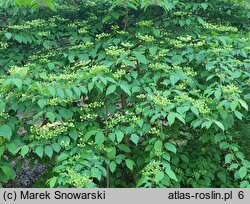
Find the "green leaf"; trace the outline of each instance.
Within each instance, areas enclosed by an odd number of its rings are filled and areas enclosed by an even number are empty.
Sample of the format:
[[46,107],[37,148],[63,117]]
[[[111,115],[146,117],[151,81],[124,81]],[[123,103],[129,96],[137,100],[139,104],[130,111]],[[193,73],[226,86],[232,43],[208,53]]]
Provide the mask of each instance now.
[[40,108],[43,109],[47,102],[46,99],[39,99],[38,102],[37,102]]
[[177,83],[180,79],[181,78],[177,75],[171,75],[170,77],[170,81],[173,85]]
[[133,166],[135,165],[134,161],[130,159],[126,159],[125,162],[127,167],[131,170],[133,170]]
[[76,141],[79,136],[79,134],[78,134],[76,129],[74,128],[75,129],[71,129],[69,133],[69,135],[72,139]]
[[5,36],[7,39],[11,39],[12,35],[11,33],[7,32],[6,34],[5,32]]
[[57,177],[54,177],[49,180],[49,184],[50,188],[53,188],[55,185],[57,181]]
[[8,178],[9,179],[13,180],[14,179],[16,175],[15,172],[11,167],[7,166],[1,166],[1,168],[4,173]]
[[97,145],[98,144],[99,146],[99,144],[103,144],[103,143],[105,139],[103,132],[99,131],[99,133],[98,131],[95,137],[95,141]]
[[50,86],[48,88],[49,93],[53,96],[57,95],[56,94],[56,91],[54,87]]
[[229,146],[230,145],[226,142],[222,142],[221,144],[220,142],[220,148],[223,149],[227,149]]
[[139,52],[134,52],[134,54],[136,58],[140,63],[147,64],[147,61],[146,57]]
[[116,88],[116,85],[111,85],[107,88],[106,92],[106,96],[110,95],[111,93],[115,92]]
[[0,113],[5,110],[6,106],[6,104],[2,101],[0,99]]
[[235,110],[234,113],[238,119],[242,120],[243,116],[243,114],[242,114],[238,111]]
[[124,144],[118,144],[118,146],[117,144],[118,148],[127,153],[131,152],[130,148]]
[[53,143],[52,146],[53,150],[58,153],[60,152],[61,148],[61,146],[57,143]]
[[23,84],[21,80],[19,79],[13,79],[13,83],[20,89],[22,88],[22,84]]
[[201,7],[205,10],[207,9],[208,5],[207,3],[201,3]]
[[151,55],[155,55],[157,51],[158,48],[156,47],[151,47],[149,48],[149,52]]
[[238,173],[239,171],[239,175],[242,180],[247,174],[247,168],[244,166],[243,166],[239,169]]
[[248,110],[248,106],[246,102],[241,99],[239,99],[239,101],[242,107],[243,107],[247,110]]
[[60,88],[58,88],[57,91],[58,96],[62,99],[66,98],[65,97],[65,95],[64,91]]
[[87,94],[88,92],[87,88],[85,86],[81,86],[80,89],[82,92],[82,93]]
[[206,121],[202,123],[201,127],[204,128],[205,126],[208,130],[210,128],[213,122],[214,121],[209,120],[211,121]]
[[218,87],[214,93],[216,99],[219,100],[221,96],[221,89],[219,88]]
[[113,159],[116,155],[116,148],[114,147],[110,147],[108,153],[107,151],[107,156],[109,159]]
[[239,165],[236,163],[234,163],[230,165],[229,170],[231,171],[238,168]]
[[120,85],[121,89],[130,96],[131,96],[130,86],[125,82],[123,80]]
[[140,138],[138,135],[134,134],[133,133],[130,137],[130,140],[136,145],[137,145]]
[[154,145],[154,149],[157,150],[161,150],[162,148],[162,141],[158,140],[157,140]]
[[41,159],[43,156],[43,147],[42,146],[38,146],[35,151],[35,152]]
[[69,156],[69,154],[65,153],[63,153],[59,155],[57,159],[58,163],[59,162],[66,160]]
[[12,143],[8,143],[10,144],[7,144],[7,147],[8,151],[14,155],[20,150],[20,146],[19,148],[15,145],[17,144]]
[[236,108],[238,104],[238,102],[237,101],[233,101],[230,105],[232,111],[234,111]]
[[46,115],[48,119],[49,117],[50,122],[52,122],[52,124],[55,120],[55,114],[51,112],[47,112]]
[[116,134],[117,142],[119,143],[123,140],[124,136],[124,134],[120,131],[119,130]]
[[29,149],[29,147],[25,145],[25,146],[22,147],[21,150],[20,154],[24,157],[27,153],[28,155]]
[[51,158],[53,154],[53,150],[52,147],[47,145],[48,146],[45,146],[44,152],[47,156]]
[[221,122],[217,121],[214,121],[215,124],[224,131],[225,130],[224,126]]
[[53,70],[55,68],[55,64],[53,63],[48,63],[48,65],[49,69]]
[[95,130],[91,130],[85,134],[84,139],[87,140],[91,137],[91,136],[96,135],[97,131]]
[[170,112],[167,117],[169,125],[171,126],[175,121],[176,114],[174,112]]
[[184,125],[185,123],[184,117],[183,119],[180,114],[176,113],[175,114],[176,118],[178,118]]
[[225,162],[226,164],[231,162],[233,158],[233,155],[231,154],[227,154],[225,157]]
[[4,146],[0,146],[0,158],[2,156],[5,150],[5,147]]
[[109,165],[110,170],[112,173],[115,172],[117,165],[113,160]]
[[71,54],[68,56],[68,59],[71,63],[75,61],[75,56]]
[[102,175],[102,174],[100,170],[94,167],[90,169],[92,170],[91,171],[92,177],[93,177],[97,178],[100,182]]
[[170,169],[166,170],[166,173],[169,177],[177,182],[178,180],[174,172]]
[[199,112],[197,108],[193,106],[192,105],[191,110],[197,117],[199,114]]
[[7,139],[7,140],[11,140],[10,139],[12,135],[12,130],[9,125],[3,124],[5,125],[1,125],[0,128],[0,136],[1,136]]
[[156,183],[158,183],[163,179],[165,175],[164,172],[160,171],[161,172],[157,172],[155,176]]
[[170,143],[167,143],[164,145],[166,149],[174,153],[178,152],[177,151],[176,147],[174,147],[176,146]]

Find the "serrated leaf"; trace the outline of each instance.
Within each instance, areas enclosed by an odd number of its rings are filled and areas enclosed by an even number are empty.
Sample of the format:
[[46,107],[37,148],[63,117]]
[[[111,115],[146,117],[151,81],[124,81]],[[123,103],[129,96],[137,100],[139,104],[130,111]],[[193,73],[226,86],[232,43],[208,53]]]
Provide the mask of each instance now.
[[24,157],[27,153],[28,155],[29,149],[29,147],[25,145],[25,146],[22,147],[21,150],[20,154]]
[[167,117],[169,125],[171,126],[175,121],[176,114],[174,112],[170,112]]
[[38,146],[35,151],[35,152],[41,159],[43,156],[43,147],[42,146]]
[[161,150],[162,148],[162,141],[158,140],[154,143],[154,149],[157,150]]
[[219,100],[221,96],[221,89],[219,88],[218,87],[214,93],[216,99]]
[[19,79],[13,79],[13,83],[20,89],[22,88],[22,84],[23,84],[21,80]]
[[233,158],[233,155],[231,154],[227,154],[225,157],[225,162],[226,164],[231,162]]
[[91,171],[92,177],[93,177],[97,178],[100,182],[102,175],[102,174],[100,170],[94,167],[90,169],[92,170]]
[[65,153],[63,153],[59,155],[57,159],[58,163],[59,162],[66,160],[69,156],[69,154]]
[[53,154],[53,150],[52,147],[47,145],[46,147],[45,145],[44,152],[47,156],[51,158]]
[[115,172],[117,165],[113,160],[109,165],[110,170],[112,173]]
[[199,112],[197,108],[193,106],[192,105],[191,110],[197,117],[199,114]]
[[51,123],[52,121],[52,124],[55,120],[55,114],[51,112],[47,112],[46,115],[47,119],[48,117]]
[[156,183],[158,183],[163,179],[165,175],[164,172],[160,171],[161,172],[157,172],[155,176]]
[[245,177],[247,174],[247,168],[244,166],[243,166],[239,169],[238,173],[239,171],[239,175],[241,179],[245,178]]
[[53,63],[48,63],[49,70],[50,68],[51,70],[55,68],[55,64]]
[[96,135],[97,131],[95,130],[91,130],[85,134],[84,139],[87,140],[91,137],[91,136]]
[[76,141],[79,136],[79,134],[78,134],[76,129],[74,128],[75,129],[71,129],[69,133],[69,135],[72,139]]
[[234,111],[236,108],[238,104],[238,102],[237,101],[233,101],[230,105],[231,110]]
[[135,165],[134,161],[130,159],[126,159],[125,162],[127,167],[131,170],[133,170],[133,166]]
[[236,163],[234,163],[230,165],[229,169],[230,171],[238,168],[239,165]]
[[96,144],[102,144],[104,142],[105,138],[103,132],[99,131],[99,133],[98,131],[95,137],[95,140]]
[[5,147],[4,146],[0,146],[0,159],[3,154],[5,150]]
[[119,149],[127,153],[131,152],[130,148],[124,144],[119,144],[117,145]]
[[169,177],[177,182],[178,180],[175,173],[170,169],[168,169],[167,171],[166,169],[166,173]]
[[138,135],[134,134],[133,133],[130,137],[130,139],[133,143],[137,145],[140,138]]
[[11,167],[7,166],[1,166],[1,168],[4,173],[8,178],[8,179],[12,179],[13,180],[15,178],[16,174],[15,172]]
[[10,140],[12,135],[12,130],[9,125],[3,124],[5,125],[1,125],[0,128],[0,136],[1,136],[5,138],[8,140]]
[[55,185],[57,181],[57,177],[54,177],[49,180],[49,184],[50,188],[53,188]]
[[146,57],[139,52],[134,52],[134,54],[136,58],[140,63],[147,64],[147,61]]
[[106,96],[107,96],[113,93],[113,91],[114,93],[116,89],[116,85],[111,85],[107,88],[106,92]]
[[171,143],[167,143],[164,145],[166,149],[174,153],[178,152],[177,151],[176,147],[174,147],[176,146]]
[[57,143],[53,143],[52,146],[53,150],[58,153],[60,152],[61,148],[61,146]]
[[39,99],[38,102],[37,102],[40,108],[43,109],[46,104],[47,100],[46,102],[46,99]]
[[119,130],[116,134],[117,142],[119,143],[123,140],[124,136],[124,134],[120,131]]
[[56,94],[56,91],[54,87],[50,86],[48,88],[49,93],[53,96],[57,95]]
[[130,86],[125,82],[122,82],[120,85],[121,89],[130,96],[131,96]]
[[170,81],[173,85],[177,83],[180,79],[181,78],[177,75],[171,75],[170,77]]
[[19,148],[13,143],[9,143],[8,145],[7,143],[7,147],[8,151],[14,155],[21,149]]
[[243,114],[242,114],[238,111],[234,111],[234,113],[238,119],[242,120],[243,116]]
[[0,99],[0,113],[5,110],[6,106],[6,104],[2,101]]
[[221,122],[217,121],[214,121],[214,122],[218,127],[224,131],[225,130],[224,126]]
[[87,88],[85,86],[81,86],[80,89],[82,92],[82,93],[87,94],[88,92]]
[[7,32],[6,31],[5,36],[7,39],[11,39],[12,35],[11,33]]
[[243,107],[247,110],[248,110],[248,106],[246,102],[241,99],[239,99],[239,101],[242,107]]

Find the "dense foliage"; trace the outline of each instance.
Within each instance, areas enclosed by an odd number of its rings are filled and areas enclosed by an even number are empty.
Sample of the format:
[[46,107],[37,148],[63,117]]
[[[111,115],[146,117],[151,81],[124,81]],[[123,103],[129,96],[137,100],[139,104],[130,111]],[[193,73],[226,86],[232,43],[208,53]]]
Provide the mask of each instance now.
[[[249,150],[250,132],[248,111],[250,71],[248,28],[250,15],[247,4],[236,1],[210,1],[158,0],[74,1],[23,1],[8,0],[1,4],[0,17],[0,171],[0,184],[6,185],[29,165],[41,165],[46,169],[33,186],[49,187],[250,187],[250,154]],[[15,7],[15,3],[25,7]],[[52,10],[46,9],[45,5],[49,6]]]

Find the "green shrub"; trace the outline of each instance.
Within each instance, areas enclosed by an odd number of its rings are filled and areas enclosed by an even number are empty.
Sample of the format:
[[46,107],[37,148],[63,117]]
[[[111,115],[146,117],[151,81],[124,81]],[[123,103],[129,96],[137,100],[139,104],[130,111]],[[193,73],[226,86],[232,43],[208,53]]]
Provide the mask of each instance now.
[[[249,149],[249,130],[248,105],[250,96],[249,89],[249,41],[248,37],[249,13],[247,6],[230,1],[213,1],[209,3],[198,1],[153,1],[159,6],[151,5],[152,1],[119,1],[111,5],[109,1],[87,1],[81,4],[75,1],[53,4],[53,11],[42,8],[37,12],[32,12],[27,8],[12,7],[13,0],[0,10],[0,68],[0,182],[3,184],[12,179],[20,169],[24,160],[37,161],[46,166],[49,172],[40,179],[48,181],[41,187],[215,187],[249,187],[250,176]],[[12,160],[16,160],[18,168],[11,165]],[[239,124],[246,133],[242,136]]]

